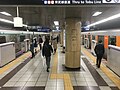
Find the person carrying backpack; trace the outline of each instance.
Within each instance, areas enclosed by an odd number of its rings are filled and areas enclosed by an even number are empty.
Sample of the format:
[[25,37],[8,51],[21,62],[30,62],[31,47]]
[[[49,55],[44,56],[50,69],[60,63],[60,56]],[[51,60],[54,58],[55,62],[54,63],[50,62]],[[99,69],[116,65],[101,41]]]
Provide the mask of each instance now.
[[102,58],[104,54],[105,50],[104,49],[104,45],[102,44],[102,40],[99,40],[98,44],[96,45],[94,50],[96,54],[97,58],[96,63],[97,67],[100,68]]
[[47,71],[48,72],[49,72],[50,64],[51,57],[51,53],[53,53],[53,49],[51,45],[49,43],[49,39],[46,38],[46,39],[43,45],[42,54],[44,58],[44,55],[46,59]]

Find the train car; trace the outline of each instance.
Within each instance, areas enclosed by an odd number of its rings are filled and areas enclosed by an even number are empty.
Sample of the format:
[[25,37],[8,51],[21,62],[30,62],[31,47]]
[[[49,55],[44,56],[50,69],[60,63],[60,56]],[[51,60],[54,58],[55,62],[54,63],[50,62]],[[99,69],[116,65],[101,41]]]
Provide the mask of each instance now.
[[[21,55],[25,52],[29,51],[30,49],[30,43],[32,39],[36,39],[38,42],[39,35],[45,34],[49,34],[48,33],[36,32],[32,33],[34,32],[21,31],[5,30],[0,30],[0,54],[2,54],[2,56],[0,55],[1,56],[0,59],[0,67],[4,66],[5,65],[13,60],[17,57]],[[6,54],[9,54],[8,58],[7,56],[6,58]]]
[[83,32],[81,33],[82,35],[82,43],[84,46],[85,47],[88,49],[90,49],[92,54],[95,55],[95,54],[94,50],[95,46],[99,40],[102,40],[104,45],[105,50],[104,57],[107,61],[107,55],[108,45],[112,45],[120,47],[120,33],[117,32],[120,32],[120,29],[111,29],[109,30],[94,31]]
[[15,42],[15,49],[16,57],[17,57],[24,53],[25,52],[27,52],[30,48],[30,43],[32,39],[36,38],[37,42],[38,41],[39,35],[46,34],[48,33],[36,32],[32,33],[34,32],[20,31],[6,30],[2,31],[4,30],[0,30],[0,44],[10,42]]

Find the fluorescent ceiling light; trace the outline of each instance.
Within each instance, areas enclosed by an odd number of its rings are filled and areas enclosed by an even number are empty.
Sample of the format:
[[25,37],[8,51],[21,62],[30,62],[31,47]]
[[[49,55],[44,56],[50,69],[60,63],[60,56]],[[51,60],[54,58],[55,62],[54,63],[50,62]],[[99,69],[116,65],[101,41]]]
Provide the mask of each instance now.
[[27,27],[29,25],[23,24],[23,26]]
[[56,26],[57,31],[59,28],[59,26]]
[[57,27],[59,24],[59,22],[58,21],[54,21],[54,23]]
[[115,15],[114,15],[105,19],[99,21],[91,24],[85,27],[90,27],[96,25],[109,21],[120,17],[120,13]]
[[12,16],[12,15],[6,12],[0,12],[2,14],[8,16]]
[[[0,18],[1,23],[2,22],[14,24],[14,22],[12,21]],[[23,26],[27,27],[26,23],[25,25],[24,23]]]
[[0,18],[0,21],[13,24],[15,23],[12,21]]
[[102,12],[98,12],[100,11],[96,12],[91,16],[97,16],[101,14],[102,14]]

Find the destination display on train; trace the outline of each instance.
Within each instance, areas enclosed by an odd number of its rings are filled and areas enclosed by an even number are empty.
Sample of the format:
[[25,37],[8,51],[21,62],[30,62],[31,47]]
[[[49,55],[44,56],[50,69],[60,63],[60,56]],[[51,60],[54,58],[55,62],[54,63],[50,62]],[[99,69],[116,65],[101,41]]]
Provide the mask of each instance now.
[[90,4],[88,5],[101,4],[120,4],[120,0],[0,0],[0,5],[87,5]]

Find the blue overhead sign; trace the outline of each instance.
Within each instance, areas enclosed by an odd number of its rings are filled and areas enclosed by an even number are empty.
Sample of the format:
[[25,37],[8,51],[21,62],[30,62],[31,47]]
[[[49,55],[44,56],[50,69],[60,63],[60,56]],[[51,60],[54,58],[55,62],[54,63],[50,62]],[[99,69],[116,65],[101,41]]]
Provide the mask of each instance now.
[[37,32],[50,32],[51,30],[52,29],[45,27],[41,27],[43,28],[37,28]]
[[120,0],[0,0],[0,5],[87,5],[102,4],[120,4]]

